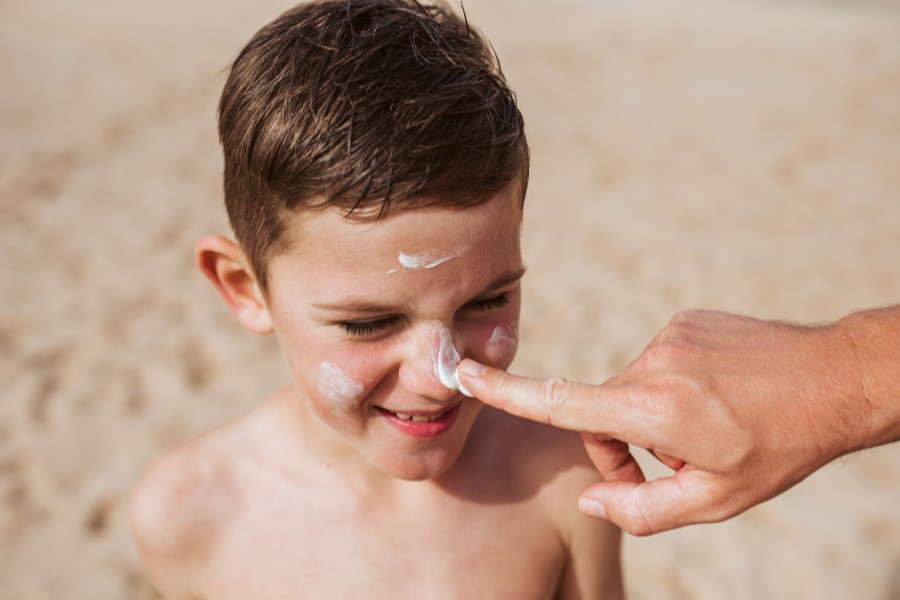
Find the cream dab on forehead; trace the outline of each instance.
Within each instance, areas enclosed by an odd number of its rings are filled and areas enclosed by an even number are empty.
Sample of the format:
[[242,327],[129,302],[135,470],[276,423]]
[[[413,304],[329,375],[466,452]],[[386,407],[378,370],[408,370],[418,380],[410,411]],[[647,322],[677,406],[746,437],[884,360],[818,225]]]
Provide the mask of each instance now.
[[461,256],[469,251],[470,247],[466,245],[457,248],[445,255],[434,252],[419,254],[408,254],[401,251],[398,256],[398,260],[400,266],[390,270],[386,273],[391,274],[404,270],[415,270],[432,269]]
[[356,404],[356,400],[364,390],[364,385],[348,376],[336,365],[330,362],[319,362],[315,370],[315,384],[319,393],[335,412],[345,413],[351,410]]

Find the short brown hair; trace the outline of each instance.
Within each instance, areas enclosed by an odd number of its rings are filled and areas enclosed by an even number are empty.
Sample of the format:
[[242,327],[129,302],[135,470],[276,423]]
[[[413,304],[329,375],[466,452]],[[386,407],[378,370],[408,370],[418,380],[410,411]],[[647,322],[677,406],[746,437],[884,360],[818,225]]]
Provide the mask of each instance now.
[[396,208],[416,208],[436,204],[461,207],[477,205],[518,180],[523,199],[528,177],[529,156],[523,120],[491,47],[467,21],[444,6],[423,5],[415,0],[326,0],[296,6],[259,31],[239,54],[231,69],[219,104],[219,133],[224,152],[224,193],[230,223],[265,292],[268,259],[286,247],[283,218],[288,211],[335,206],[357,219],[376,219]]

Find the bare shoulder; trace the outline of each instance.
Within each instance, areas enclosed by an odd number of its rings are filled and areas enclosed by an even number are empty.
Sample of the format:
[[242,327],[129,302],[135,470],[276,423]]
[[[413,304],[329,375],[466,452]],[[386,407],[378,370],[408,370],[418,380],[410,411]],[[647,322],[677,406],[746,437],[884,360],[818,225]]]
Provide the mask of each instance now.
[[168,452],[154,463],[136,487],[130,500],[129,513],[133,534],[139,548],[145,568],[153,581],[169,598],[187,597],[200,568],[214,547],[222,524],[238,502],[230,466],[219,453],[214,433],[190,441]]
[[527,499],[546,516],[552,517],[562,514],[570,515],[572,507],[577,510],[576,500],[579,493],[588,486],[602,481],[602,477],[589,460],[579,434],[515,417],[485,406],[467,445],[468,462],[466,467],[468,471],[478,473],[477,478],[505,488],[504,496]]
[[192,598],[199,595],[196,588],[228,529],[246,506],[246,490],[251,487],[252,469],[248,468],[260,437],[261,423],[266,420],[271,399],[246,414],[194,438],[167,452],[150,467],[133,491],[129,506],[131,526],[146,572],[166,598]]
[[500,457],[514,477],[520,480],[518,487],[535,491],[531,501],[536,511],[551,522],[565,548],[568,557],[557,594],[558,598],[617,598],[623,595],[620,560],[620,530],[609,522],[587,518],[577,509],[577,498],[586,487],[604,480],[590,461],[579,434],[510,416],[491,410],[485,419],[493,432],[492,445],[505,448]]
[[522,476],[544,480],[547,485],[541,486],[556,489],[577,485],[586,486],[603,480],[588,458],[579,434],[520,418],[485,407],[485,428],[490,430],[491,445],[501,449],[502,460]]
[[228,465],[217,454],[204,437],[188,442],[168,452],[154,463],[138,484],[132,496],[129,509],[133,530],[141,547],[156,551],[186,553],[198,549],[198,542],[207,538],[207,533],[215,527],[217,518],[230,497]]
[[259,458],[271,437],[271,423],[278,419],[277,411],[285,402],[286,390],[260,403],[252,410],[208,432],[189,440],[167,452],[150,467],[134,490],[129,507],[132,528],[141,550],[151,555],[176,556],[181,559],[203,555],[213,544],[223,525],[233,521],[245,503],[248,486],[258,470]]

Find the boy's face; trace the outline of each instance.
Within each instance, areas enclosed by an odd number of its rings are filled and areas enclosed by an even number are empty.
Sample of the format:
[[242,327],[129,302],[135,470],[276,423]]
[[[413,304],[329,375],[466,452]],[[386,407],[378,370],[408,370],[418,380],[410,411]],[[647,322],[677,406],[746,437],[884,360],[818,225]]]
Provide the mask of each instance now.
[[348,221],[336,210],[304,214],[289,224],[288,236],[294,241],[289,252],[277,256],[270,262],[268,303],[271,320],[302,397],[329,430],[324,438],[350,447],[380,470],[399,479],[420,480],[439,476],[455,464],[482,404],[445,386],[461,355],[500,368],[508,367],[516,352],[522,266],[520,243],[521,209],[517,186],[511,186],[482,205],[467,209],[435,208],[401,210],[380,221],[364,223]]

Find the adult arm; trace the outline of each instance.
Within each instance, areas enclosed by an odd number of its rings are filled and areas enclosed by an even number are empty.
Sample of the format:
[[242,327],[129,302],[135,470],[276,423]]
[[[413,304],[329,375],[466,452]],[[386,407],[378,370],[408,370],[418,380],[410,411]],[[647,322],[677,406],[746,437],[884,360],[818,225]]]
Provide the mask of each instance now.
[[[519,416],[581,432],[588,455],[607,481],[585,488],[578,503],[583,513],[609,519],[633,535],[645,535],[694,523],[722,521],[781,493],[838,456],[900,439],[900,306],[857,312],[831,324],[802,326],[709,311],[687,311],[677,314],[627,370],[598,386],[553,379],[544,381],[525,379],[466,360],[460,365],[460,379],[481,401]],[[643,447],[675,471],[672,476],[647,482],[627,444]]]

